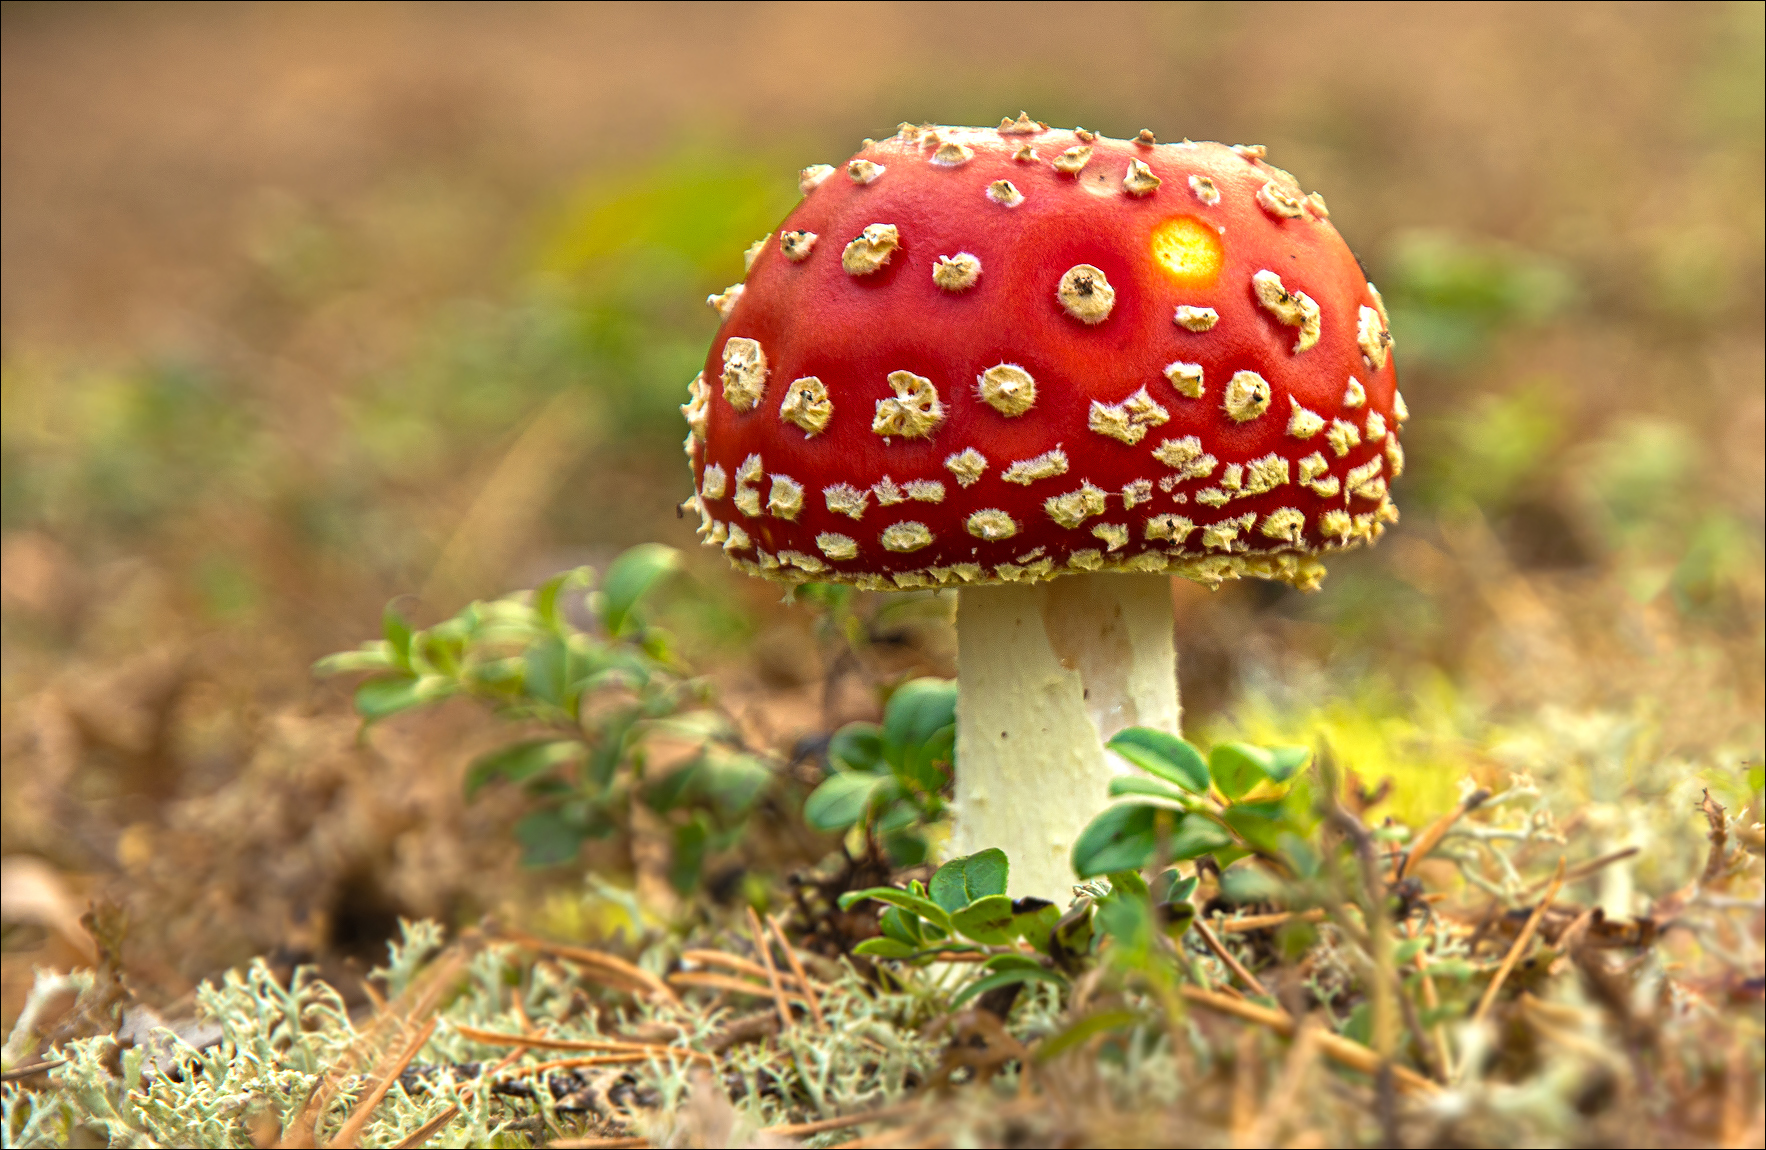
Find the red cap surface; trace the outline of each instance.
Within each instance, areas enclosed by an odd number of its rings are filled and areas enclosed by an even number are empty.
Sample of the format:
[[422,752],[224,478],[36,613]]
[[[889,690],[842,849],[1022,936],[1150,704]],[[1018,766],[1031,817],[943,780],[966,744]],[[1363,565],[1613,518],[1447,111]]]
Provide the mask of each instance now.
[[801,173],[805,198],[777,231],[750,249],[746,281],[711,300],[725,319],[684,411],[704,537],[746,571],[786,581],[843,581],[877,589],[1030,580],[1104,569],[1175,573],[1206,582],[1253,575],[1314,587],[1323,575],[1320,553],[1374,539],[1396,516],[1386,486],[1403,468],[1397,430],[1404,417],[1383,305],[1318,198],[1252,148],[1112,140],[1088,132],[1047,129],[1023,116],[996,129],[905,126],[836,170],[820,164]]

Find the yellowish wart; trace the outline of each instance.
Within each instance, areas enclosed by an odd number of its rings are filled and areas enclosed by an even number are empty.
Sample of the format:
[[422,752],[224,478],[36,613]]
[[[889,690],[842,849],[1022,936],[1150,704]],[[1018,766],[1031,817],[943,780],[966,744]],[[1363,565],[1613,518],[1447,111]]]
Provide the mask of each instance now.
[[1189,177],[1188,184],[1196,198],[1203,204],[1211,206],[1219,203],[1221,196],[1217,186],[1210,177],[1199,175],[1193,175]]
[[1206,479],[1214,470],[1218,462],[1213,455],[1204,453],[1199,437],[1192,435],[1176,439],[1164,441],[1153,451],[1153,456],[1158,462],[1181,472],[1183,479]]
[[1105,542],[1107,551],[1112,552],[1119,550],[1129,542],[1129,530],[1126,525],[1105,523],[1096,525],[1092,529],[1092,535]]
[[732,337],[725,342],[723,353],[722,389],[724,397],[736,410],[744,412],[754,409],[762,396],[769,371],[764,350],[756,340],[745,337]]
[[793,424],[805,432],[806,438],[812,437],[825,429],[831,418],[833,407],[826,388],[816,376],[806,376],[793,381],[788,387],[779,411],[781,419]]
[[971,253],[961,251],[954,256],[938,256],[933,270],[932,277],[936,286],[946,291],[959,292],[966,290],[976,283],[982,271],[981,261]]
[[883,531],[880,538],[882,545],[888,550],[895,552],[912,552],[933,543],[933,534],[925,524],[915,521],[904,521],[890,526]]
[[783,232],[780,237],[780,249],[787,259],[793,262],[800,262],[808,257],[818,238],[817,233],[800,230]]
[[1303,440],[1310,438],[1325,427],[1325,422],[1322,416],[1300,405],[1294,397],[1290,396],[1291,413],[1287,431],[1290,436]]
[[1351,449],[1360,443],[1360,433],[1354,424],[1341,419],[1332,421],[1326,436],[1328,444],[1339,457],[1346,455]]
[[723,467],[717,464],[711,464],[706,467],[703,474],[700,495],[706,499],[720,499],[726,494],[728,477]]
[[1360,408],[1366,401],[1366,394],[1364,386],[1357,378],[1350,376],[1342,400],[1342,406],[1346,408]]
[[825,487],[823,493],[827,509],[832,512],[845,515],[856,520],[861,519],[867,509],[870,491],[843,483]]
[[884,436],[900,435],[908,439],[928,437],[944,419],[945,413],[936,388],[929,379],[907,371],[894,371],[886,379],[896,394],[892,397],[877,401],[872,428],[874,433]]
[[820,533],[816,538],[818,549],[831,560],[846,560],[856,557],[858,550],[856,541],[850,537],[836,533]]
[[930,160],[934,165],[947,168],[959,167],[973,158],[973,150],[967,146],[956,142],[944,142],[936,151]]
[[1008,208],[1013,208],[1023,203],[1025,198],[1012,182],[1008,180],[1001,179],[992,182],[988,187],[985,194],[990,201]]
[[1108,405],[1093,399],[1089,410],[1088,425],[1090,430],[1131,445],[1138,443],[1150,427],[1162,425],[1169,421],[1169,412],[1149,396],[1143,387],[1120,403]]
[[966,529],[973,536],[989,541],[998,541],[1012,537],[1018,532],[1018,526],[1010,514],[1003,510],[995,508],[977,510],[966,519]]
[[708,295],[706,302],[719,315],[720,319],[728,319],[745,290],[745,286],[741,284],[736,284],[726,288],[724,292]]
[[1374,308],[1363,305],[1359,309],[1357,341],[1364,357],[1372,369],[1377,371],[1384,368],[1392,341],[1384,320]]
[[1102,271],[1088,263],[1071,267],[1062,277],[1057,288],[1057,297],[1068,314],[1088,325],[1096,325],[1109,316],[1114,304],[1115,292]]
[[832,166],[824,164],[814,164],[800,170],[799,177],[799,187],[802,194],[807,195],[816,188],[831,175],[835,170]]
[[1045,511],[1061,527],[1070,529],[1078,527],[1086,518],[1105,513],[1107,493],[1086,481],[1079,490],[1048,498],[1044,503]]
[[1143,161],[1137,159],[1130,162],[1122,182],[1125,190],[1132,195],[1143,196],[1150,194],[1158,188],[1162,182]]
[[886,264],[894,250],[898,249],[900,240],[898,229],[892,224],[873,223],[865,228],[861,234],[850,242],[843,251],[842,264],[845,271],[855,276],[873,273]]
[[1304,211],[1303,201],[1294,188],[1287,186],[1276,180],[1269,180],[1256,193],[1257,202],[1269,213],[1280,218],[1293,218],[1301,216]]
[[1145,529],[1145,538],[1150,541],[1168,540],[1180,545],[1195,528],[1195,524],[1187,518],[1171,514],[1163,514],[1154,517],[1147,522]]
[[1295,508],[1283,507],[1267,514],[1259,527],[1259,531],[1266,536],[1297,545],[1301,543],[1305,522],[1304,514]]
[[1174,389],[1186,397],[1198,399],[1203,396],[1205,389],[1203,367],[1199,364],[1176,361],[1165,366],[1163,373]]
[[886,170],[885,166],[877,164],[867,159],[855,159],[848,164],[847,171],[848,176],[855,184],[864,185],[871,184],[881,176]]
[[1036,398],[1036,388],[1034,378],[1019,365],[1003,363],[986,370],[977,377],[976,395],[997,411],[1009,417],[1020,415],[1032,408]]
[[1260,417],[1267,409],[1271,401],[1272,392],[1269,383],[1257,373],[1248,370],[1236,372],[1226,385],[1222,407],[1233,421],[1241,423]]
[[1179,305],[1174,312],[1174,323],[1193,332],[1208,332],[1219,322],[1219,315],[1215,309],[1188,305]]
[[954,453],[944,460],[944,465],[956,478],[961,487],[970,487],[979,480],[986,470],[988,463],[985,457],[972,446],[958,453]]
[[1131,509],[1139,503],[1152,501],[1152,480],[1144,478],[1131,481],[1124,485],[1121,492],[1125,509]]
[[1069,468],[1068,460],[1063,450],[1058,446],[1033,458],[1012,462],[1002,474],[1003,481],[1026,485],[1038,480],[1057,476],[1066,473]]
[[1053,161],[1053,166],[1057,171],[1067,174],[1077,174],[1088,164],[1093,152],[1092,147],[1080,145],[1069,148],[1060,153]]
[[1263,307],[1285,325],[1299,327],[1299,334],[1293,349],[1294,354],[1301,354],[1316,344],[1320,336],[1321,324],[1320,310],[1315,301],[1302,292],[1287,292],[1278,274],[1268,270],[1259,270],[1253,277],[1254,291]]

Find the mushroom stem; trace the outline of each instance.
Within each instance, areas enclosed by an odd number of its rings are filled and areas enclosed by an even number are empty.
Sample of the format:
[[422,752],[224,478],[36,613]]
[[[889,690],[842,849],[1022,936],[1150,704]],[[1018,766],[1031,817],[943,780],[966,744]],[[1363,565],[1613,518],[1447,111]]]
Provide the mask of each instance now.
[[1108,781],[1130,768],[1102,745],[1115,733],[1128,726],[1149,726],[1178,734],[1180,718],[1169,576],[1100,573],[1069,576],[1048,582],[963,588],[959,593],[956,815],[952,847],[958,856],[997,846],[1011,859],[1010,895],[1048,898],[1065,906],[1075,881],[1069,854],[1080,831],[1108,804]]

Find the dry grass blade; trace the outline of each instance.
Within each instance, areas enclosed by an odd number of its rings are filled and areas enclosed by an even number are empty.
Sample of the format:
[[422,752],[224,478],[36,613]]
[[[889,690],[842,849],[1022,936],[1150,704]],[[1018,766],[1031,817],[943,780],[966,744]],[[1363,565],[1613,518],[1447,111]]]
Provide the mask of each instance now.
[[612,1040],[583,1040],[551,1038],[529,1034],[511,1034],[458,1024],[455,1029],[462,1037],[489,1045],[509,1045],[540,1049],[635,1053],[680,1051],[680,1048],[661,1043],[647,1043]]
[[772,960],[770,941],[754,908],[750,905],[747,909],[751,931],[757,950],[763,962],[783,1028],[787,1029],[792,1025],[793,1019],[787,998]]
[[661,978],[623,959],[591,949],[553,942],[517,931],[504,931],[502,937],[525,948],[570,961],[586,969],[585,974],[592,979],[626,992],[652,995],[678,1006],[679,998]]
[[555,1150],[588,1150],[588,1148],[604,1148],[610,1150],[617,1148],[645,1148],[652,1145],[647,1139],[639,1136],[626,1136],[624,1137],[600,1137],[565,1139],[547,1142],[546,1146]]
[[819,1030],[826,1028],[826,1023],[819,1000],[819,990],[809,979],[796,953],[792,948],[776,916],[769,915],[767,921],[800,987],[804,989],[815,1027]]
[[439,1020],[432,1017],[408,1043],[397,1059],[379,1078],[374,1088],[362,1098],[333,1139],[331,1144],[343,1150],[352,1150],[359,1145],[361,1132],[394,1083],[434,1033]]
[[1261,997],[1274,998],[1264,985],[1229,951],[1199,915],[1193,920],[1192,925],[1207,946],[1251,992]]
[[363,1061],[369,1051],[387,1044],[391,1034],[421,1019],[433,1017],[444,996],[464,970],[469,957],[482,939],[476,931],[468,931],[431,961],[389,1008],[376,1016],[372,1025],[345,1051],[310,1092],[305,1103],[285,1128],[277,1147],[291,1149],[317,1146],[317,1128],[342,1083]]
[[[1186,985],[1181,991],[1184,998],[1196,1004],[1269,1028],[1286,1037],[1294,1035],[1296,1025],[1294,1019],[1285,1012]],[[1370,1075],[1378,1074],[1383,1062],[1372,1049],[1350,1039],[1322,1030],[1314,1038],[1323,1054],[1341,1064]],[[1437,1094],[1440,1089],[1436,1084],[1407,1067],[1390,1064],[1395,1085],[1405,1093],[1426,1096]]]
[[807,998],[802,992],[792,989],[779,988],[776,996],[773,987],[726,975],[709,972],[677,972],[668,976],[669,984],[679,988],[700,988],[735,992],[764,998],[777,997],[807,1003]]
[[[691,948],[683,951],[681,956],[684,961],[710,966],[720,967],[756,978],[765,979],[766,971],[762,965],[746,958],[719,951]],[[798,982],[799,986],[807,985],[819,989],[826,989],[826,985],[807,978],[798,979],[781,973],[780,978]]]
[[711,1056],[701,1052],[678,1048],[666,1048],[666,1055],[662,1052],[605,1054],[576,1058],[560,1059],[514,1067],[497,1072],[498,1079],[504,1081],[557,1070],[619,1065],[640,1065],[659,1057],[675,1057],[712,1063],[716,1062]]
[[1244,932],[1280,926],[1292,921],[1313,923],[1322,922],[1327,915],[1321,908],[1302,912],[1281,912],[1222,920],[1218,924],[1218,931],[1222,934]]
[[394,1150],[415,1150],[423,1145],[442,1130],[459,1114],[458,1104],[450,1104],[444,1111],[424,1123],[404,1138],[394,1145]]
[[1251,1146],[1274,1146],[1283,1124],[1299,1102],[1319,1051],[1320,1023],[1311,1018],[1302,1022],[1285,1061],[1281,1079],[1273,1098],[1266,1104],[1250,1130],[1245,1144]]
[[1565,862],[1560,858],[1555,876],[1545,894],[1529,916],[1486,989],[1473,1016],[1473,1023],[1481,1023],[1487,1016],[1503,984],[1532,941],[1542,917],[1555,898],[1565,878]]
[[1459,804],[1425,828],[1417,837],[1407,854],[1398,876],[1401,880],[1412,876],[1421,863],[1435,848],[1458,820],[1482,804],[1490,795],[1489,790],[1479,789],[1466,796]]
[[66,1064],[66,1059],[55,1059],[36,1063],[7,1071],[0,1075],[0,1082],[11,1083]]
[[766,1127],[760,1133],[782,1137],[801,1137],[897,1117],[913,1112],[917,1107],[912,1103],[904,1103],[867,1112],[840,1117]]
[[[1639,846],[1633,845],[1609,853],[1569,868],[1563,873],[1563,881],[1567,883],[1577,881],[1591,876],[1608,866],[1636,855],[1642,850]],[[1528,893],[1535,893],[1547,887],[1554,879],[1548,878],[1536,882],[1528,889]]]

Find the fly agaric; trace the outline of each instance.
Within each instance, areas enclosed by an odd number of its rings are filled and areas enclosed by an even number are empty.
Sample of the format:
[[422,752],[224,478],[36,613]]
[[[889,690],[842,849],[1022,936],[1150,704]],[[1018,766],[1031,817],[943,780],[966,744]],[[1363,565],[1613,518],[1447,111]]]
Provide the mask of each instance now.
[[843,582],[867,589],[958,588],[957,854],[999,845],[1012,856],[1013,893],[1065,900],[1073,839],[1106,802],[1109,778],[1127,768],[1102,743],[1131,724],[1179,731],[1170,574],[1209,584],[1251,575],[1315,589],[1328,551],[1373,541],[1397,516],[1386,487],[1404,466],[1397,430],[1404,417],[1382,300],[1329,220],[1324,200],[1266,161],[1262,147],[1108,139],[1082,129],[1054,130],[1023,115],[994,129],[906,125],[837,168],[818,164],[800,173],[804,198],[776,232],[749,248],[745,281],[711,300],[723,322],[684,410],[702,536],[744,571],[782,582]]

